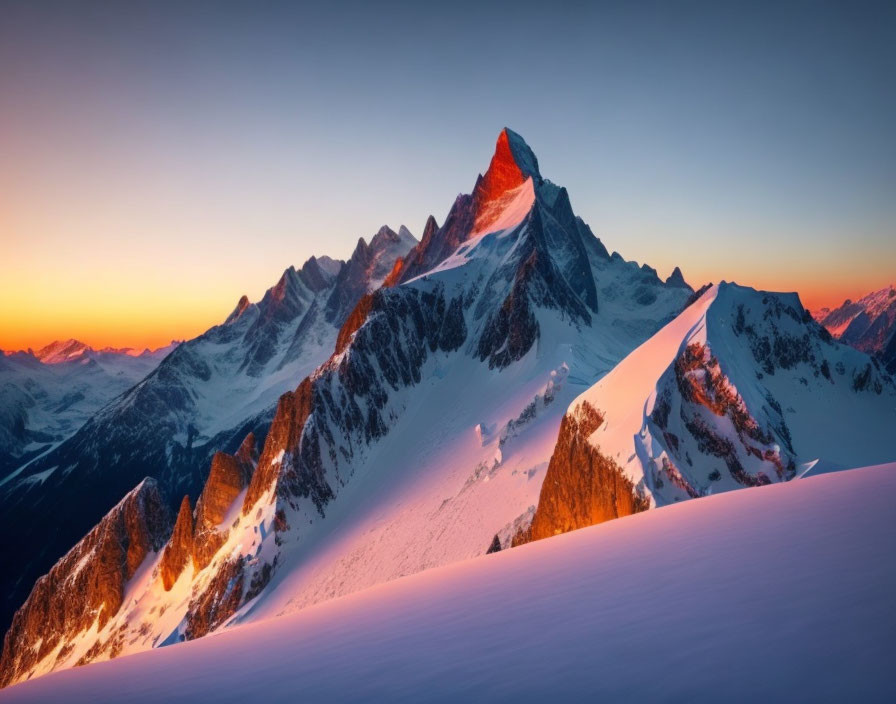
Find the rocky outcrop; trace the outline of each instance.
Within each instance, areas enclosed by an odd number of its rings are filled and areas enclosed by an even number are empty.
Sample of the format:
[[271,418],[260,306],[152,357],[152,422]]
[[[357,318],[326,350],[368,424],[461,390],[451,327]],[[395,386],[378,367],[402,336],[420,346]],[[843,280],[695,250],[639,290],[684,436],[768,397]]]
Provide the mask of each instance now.
[[162,581],[166,591],[171,589],[187,565],[191,562],[193,551],[193,517],[189,497],[184,495],[171,537],[163,552],[159,567]]
[[[460,194],[455,200],[443,225],[439,227],[434,218],[430,216],[427,221],[419,244],[406,255],[401,271],[395,283],[404,283],[429,271],[453,252],[468,238],[473,226],[475,211],[472,195]],[[389,283],[394,282],[390,276]]]
[[406,228],[401,227],[401,234],[394,232],[389,226],[384,226],[372,237],[369,246],[362,237],[349,260],[339,273],[333,291],[326,304],[325,309],[328,320],[338,325],[344,321],[360,299],[372,290],[379,287],[392,270],[397,260],[407,254],[418,243]]
[[0,666],[0,687],[25,678],[33,667],[79,633],[91,627],[95,622],[100,629],[121,607],[126,585],[149,555],[161,549],[171,531],[171,516],[155,481],[147,478],[108,513],[98,525],[92,530],[53,567],[48,574],[38,580],[26,602],[14,617],[12,625],[6,636]]
[[[290,456],[299,449],[299,442],[306,422],[312,411],[313,392],[311,378],[306,378],[294,392],[288,392],[279,399],[277,409],[256,471],[253,476],[243,503],[242,514],[246,515],[262,495],[277,483],[282,465],[288,453]],[[329,488],[325,485],[318,487],[319,502],[329,495]]]
[[[784,449],[778,443],[778,439],[770,429],[764,429],[750,413],[741,397],[722,371],[717,358],[702,343],[692,343],[684,348],[674,364],[675,384],[685,409],[680,414],[687,430],[697,440],[700,451],[723,460],[733,478],[743,486],[758,486],[770,483],[769,477],[761,472],[754,475],[746,471],[740,459],[742,453],[767,462],[774,467],[778,480],[792,479],[796,472],[795,462],[788,452],[793,453],[789,432],[783,419],[779,417],[778,432]],[[715,416],[727,419],[736,437],[723,437],[686,405],[705,408]],[[664,432],[667,442],[674,448],[676,444],[666,429],[663,416],[667,405],[662,398],[654,410],[650,419]],[[695,488],[684,487],[692,498],[701,495]]]
[[338,335],[335,350],[335,354],[341,354],[350,342],[353,335],[363,324],[372,309],[373,301],[373,294],[368,294],[363,296],[347,318]]
[[194,534],[192,558],[197,572],[207,566],[222,544],[226,541],[229,530],[228,526],[222,524],[234,502],[249,485],[258,458],[254,434],[250,433],[234,457],[221,451],[213,457],[208,480],[196,505],[194,523]]
[[214,455],[206,483],[193,511],[187,495],[183,499],[171,537],[160,559],[159,571],[165,591],[169,591],[189,564],[198,572],[205,568],[226,540],[229,532],[228,527],[221,525],[235,500],[248,486],[258,458],[254,434],[250,433],[234,456],[220,451]]
[[575,411],[566,414],[562,421],[556,446],[548,467],[533,520],[529,527],[516,535],[511,544],[515,546],[560,534],[649,509],[649,502],[625,476],[620,466],[611,458],[605,456],[588,441],[591,434],[600,427],[604,419],[599,411],[583,400]]
[[190,603],[184,635],[188,641],[205,635],[233,614],[242,602],[244,585],[243,560],[241,556],[233,560],[227,561],[217,572],[209,586],[193,599]]

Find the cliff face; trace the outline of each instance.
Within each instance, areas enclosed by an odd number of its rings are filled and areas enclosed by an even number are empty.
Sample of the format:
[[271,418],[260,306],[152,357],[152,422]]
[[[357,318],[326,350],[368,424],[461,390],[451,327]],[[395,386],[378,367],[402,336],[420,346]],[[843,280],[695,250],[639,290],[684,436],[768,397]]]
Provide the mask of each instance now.
[[514,546],[538,540],[646,510],[650,502],[637,492],[632,482],[627,479],[618,464],[589,443],[588,438],[605,421],[601,413],[585,401],[575,410],[567,414],[562,420],[557,443],[549,464],[534,517],[528,529],[520,532],[513,539]]
[[177,517],[172,535],[163,553],[160,563],[160,572],[165,590],[169,591],[177,580],[191,559],[193,551],[193,519],[189,496],[184,496]]
[[[247,515],[250,509],[258,500],[276,481],[286,454],[295,452],[298,448],[304,426],[312,411],[313,396],[311,378],[305,378],[294,392],[288,392],[281,397],[259,461],[259,468],[252,477],[243,505],[243,515]],[[320,487],[323,494],[328,493],[326,487]]]
[[254,435],[250,433],[235,456],[220,452],[215,455],[212,462],[208,480],[196,505],[194,526],[193,561],[196,569],[200,570],[207,566],[216,552],[225,541],[229,530],[227,526],[221,525],[235,500],[249,485],[258,458]]
[[[95,622],[100,629],[121,608],[125,587],[148,555],[161,549],[171,530],[171,516],[154,480],[147,478],[106,515],[101,522],[55,565],[47,575],[38,580],[24,605],[16,614],[4,642],[3,656],[0,660],[0,687],[28,677],[33,666],[52,653],[74,635],[90,627]],[[57,660],[63,660],[67,654],[64,646],[57,655]]]

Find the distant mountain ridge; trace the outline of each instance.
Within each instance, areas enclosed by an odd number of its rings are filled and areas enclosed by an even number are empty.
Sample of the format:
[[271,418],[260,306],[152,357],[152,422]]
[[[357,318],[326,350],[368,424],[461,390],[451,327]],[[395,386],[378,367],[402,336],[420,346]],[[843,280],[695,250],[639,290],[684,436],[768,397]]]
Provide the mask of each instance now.
[[880,358],[891,374],[896,374],[896,286],[892,285],[868,294],[855,302],[847,300],[836,309],[823,308],[814,312],[813,316],[828,329],[830,333],[843,342]]
[[29,349],[25,351],[11,352],[3,352],[7,357],[16,354],[31,354],[45,364],[57,364],[76,360],[90,355],[119,355],[133,357],[149,357],[161,359],[178,345],[181,341],[172,340],[169,344],[155,349],[145,348],[141,350],[130,347],[116,348],[108,346],[98,349],[72,338],[72,339],[54,341],[36,351]]
[[29,460],[70,436],[93,414],[103,406],[152,371],[178,343],[174,342],[157,350],[138,353],[134,350],[108,348],[97,350],[77,340],[70,339],[51,343],[37,351],[0,352],[0,482]]

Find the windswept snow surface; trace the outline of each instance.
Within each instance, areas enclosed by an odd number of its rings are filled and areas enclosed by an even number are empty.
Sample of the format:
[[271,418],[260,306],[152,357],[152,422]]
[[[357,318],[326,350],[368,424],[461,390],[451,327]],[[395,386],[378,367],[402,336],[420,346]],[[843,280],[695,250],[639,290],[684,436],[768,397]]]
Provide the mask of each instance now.
[[262,695],[265,701],[494,701],[573,700],[726,702],[779,700],[888,702],[896,699],[896,683],[890,674],[896,625],[896,523],[892,508],[896,495],[896,463],[719,495],[621,519],[485,557],[401,579],[282,618],[237,628],[203,639],[57,673],[0,692],[1,702],[246,702]]

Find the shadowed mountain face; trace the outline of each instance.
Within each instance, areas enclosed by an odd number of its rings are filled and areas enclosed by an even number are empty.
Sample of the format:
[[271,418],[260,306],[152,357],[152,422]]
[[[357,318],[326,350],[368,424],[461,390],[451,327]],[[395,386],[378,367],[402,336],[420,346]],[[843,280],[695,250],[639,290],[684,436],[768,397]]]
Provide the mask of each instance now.
[[132,579],[148,555],[161,549],[171,532],[171,516],[154,480],[146,479],[130,492],[46,575],[38,581],[7,635],[7,642],[11,643],[26,640],[32,643],[34,633],[44,633],[37,648],[5,648],[0,665],[0,685],[10,684],[17,672],[26,670],[61,648],[70,647],[66,641],[94,623],[103,624],[121,607],[126,584]]
[[[170,541],[160,556],[147,558],[146,578],[134,592],[134,600],[100,629],[79,639],[73,648],[17,670],[14,680],[40,670],[71,666],[82,658],[97,660],[205,634],[233,622],[295,604],[306,604],[486,550],[499,530],[525,514],[533,503],[562,413],[577,389],[594,381],[681,310],[692,291],[682,280],[660,281],[654,270],[611,255],[572,209],[567,192],[541,176],[537,160],[518,134],[503,130],[488,169],[477,180],[471,195],[459,195],[442,227],[430,218],[419,245],[389,263],[370,249],[396,252],[408,242],[402,234],[382,229],[369,245],[361,246],[333,278],[339,293],[315,297],[301,272],[289,271],[256,309],[243,300],[218,334],[239,339],[232,326],[254,329],[280,319],[280,310],[319,310],[318,321],[345,320],[341,330],[328,338],[330,357],[309,376],[294,373],[290,391],[280,396],[269,425],[253,433],[262,443],[256,466],[215,455],[209,481],[196,505],[185,499]],[[180,497],[200,493],[178,470],[160,480]],[[5,644],[12,662],[39,636],[35,633]],[[214,379],[215,371],[198,355],[188,360],[189,342],[181,356],[199,373]],[[260,354],[253,345],[249,363],[271,364],[278,354]],[[216,446],[234,451],[245,433],[234,432]],[[330,534],[343,536],[340,549],[324,550]],[[324,560],[311,575],[301,572],[307,561]],[[380,505],[376,526],[360,519]],[[306,341],[313,326],[304,325],[293,339]],[[376,282],[383,275],[384,286],[373,291],[361,281]],[[361,297],[349,307],[347,290]],[[200,549],[198,536],[211,536]],[[413,489],[413,501],[399,498]]]
[[[0,486],[0,528],[8,542],[0,557],[0,589],[3,595],[0,625],[5,627],[39,575],[45,572],[144,476],[153,476],[173,511],[184,494],[198,495],[216,451],[235,452],[250,431],[263,440],[279,396],[331,355],[338,331],[357,299],[379,285],[398,258],[417,242],[404,227],[399,235],[384,226],[368,244],[362,239],[348,263],[312,257],[300,269],[288,268],[257,304],[243,297],[225,322],[180,345],[147,375],[133,379],[116,393],[125,392],[92,416],[84,416],[82,427],[68,439],[26,465],[16,477]],[[11,364],[13,358],[0,358],[0,369]],[[77,362],[68,362],[52,367],[57,370]],[[101,354],[94,363],[105,364]]]
[[869,294],[855,302],[848,300],[835,310],[823,309],[814,313],[814,317],[828,329],[830,333],[843,342],[858,349],[878,357],[884,364],[890,373],[896,375],[896,287],[890,286]]
[[0,482],[30,460],[71,436],[90,416],[152,371],[178,343],[156,350],[106,349],[96,350],[76,340],[54,342],[38,351],[0,353]]

